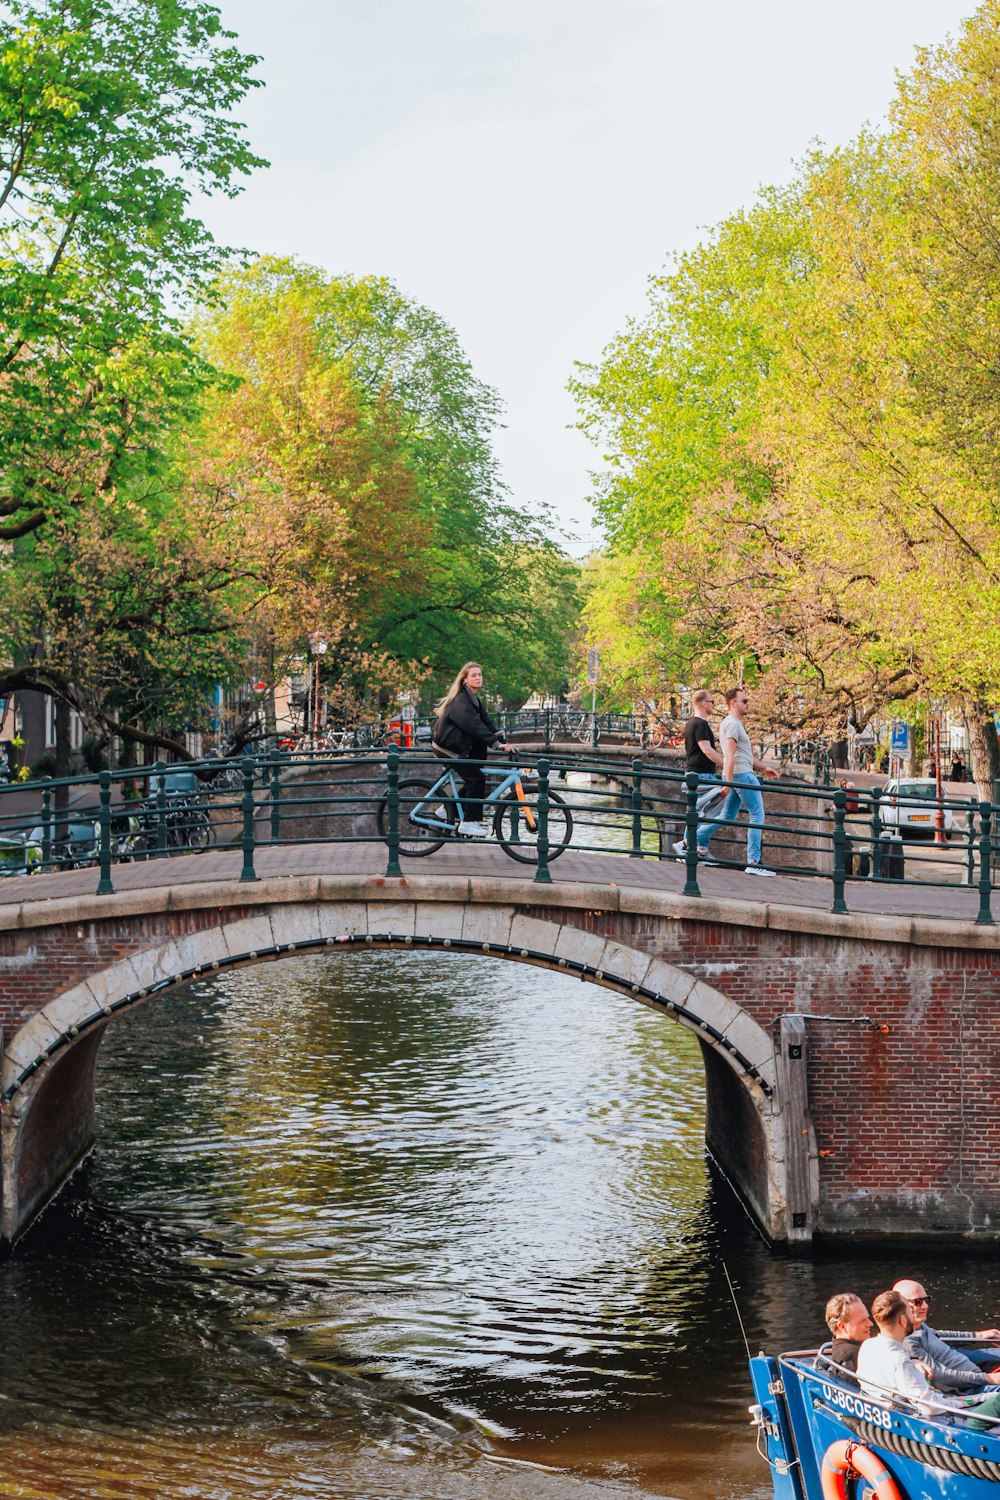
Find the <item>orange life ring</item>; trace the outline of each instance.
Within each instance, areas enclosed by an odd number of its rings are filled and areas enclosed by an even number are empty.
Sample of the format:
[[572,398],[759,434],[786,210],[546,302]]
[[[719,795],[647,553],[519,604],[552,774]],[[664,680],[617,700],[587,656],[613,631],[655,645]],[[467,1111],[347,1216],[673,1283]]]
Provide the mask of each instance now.
[[866,1447],[847,1440],[841,1440],[829,1445],[823,1460],[821,1478],[823,1500],[847,1500],[846,1479],[851,1472],[861,1475],[873,1489],[876,1500],[901,1500],[900,1492],[892,1476],[881,1460]]

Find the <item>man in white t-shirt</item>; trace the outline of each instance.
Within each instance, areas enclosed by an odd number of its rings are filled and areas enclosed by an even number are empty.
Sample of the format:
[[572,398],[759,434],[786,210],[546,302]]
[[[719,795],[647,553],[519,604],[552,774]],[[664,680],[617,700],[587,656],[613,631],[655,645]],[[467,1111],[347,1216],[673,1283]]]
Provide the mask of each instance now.
[[928,1366],[909,1357],[903,1343],[914,1331],[914,1321],[906,1300],[899,1291],[891,1290],[878,1295],[872,1305],[872,1315],[879,1329],[878,1336],[862,1343],[858,1354],[857,1373],[863,1394],[887,1405],[895,1395],[904,1397],[923,1414],[941,1420],[950,1420],[957,1416],[965,1418],[973,1428],[983,1430],[992,1426],[988,1419],[1000,1416],[1000,1393],[990,1393],[984,1399],[948,1397],[935,1391],[927,1378]]
[[742,686],[726,691],[727,714],[720,727],[719,742],[723,757],[721,781],[733,784],[717,822],[700,825],[697,834],[699,857],[708,858],[710,840],[717,827],[735,820],[742,804],[748,816],[747,853],[746,873],[770,878],[776,873],[762,865],[762,829],[764,821],[764,805],[756,770],[770,778],[778,774],[774,768],[753,756],[751,744],[743,722],[750,703],[748,691]]

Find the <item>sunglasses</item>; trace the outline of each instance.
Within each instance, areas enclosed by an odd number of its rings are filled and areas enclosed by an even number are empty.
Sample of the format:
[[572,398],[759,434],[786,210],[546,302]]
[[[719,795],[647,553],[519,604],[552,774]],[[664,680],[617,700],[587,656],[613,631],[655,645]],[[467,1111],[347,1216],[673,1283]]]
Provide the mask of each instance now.
[[929,1305],[929,1301],[928,1297],[924,1296],[911,1299],[909,1301],[909,1306]]

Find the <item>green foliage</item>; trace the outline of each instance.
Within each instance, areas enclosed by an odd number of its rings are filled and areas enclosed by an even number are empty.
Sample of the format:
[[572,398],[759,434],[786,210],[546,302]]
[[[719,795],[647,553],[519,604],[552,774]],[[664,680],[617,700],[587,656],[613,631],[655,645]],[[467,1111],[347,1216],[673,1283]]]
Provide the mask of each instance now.
[[236,192],[239,177],[257,164],[230,112],[250,88],[252,59],[239,54],[214,7],[199,0],[6,0],[0,6],[0,449],[0,536],[27,535],[65,507],[113,490],[156,463],[159,434],[186,411],[211,376],[185,343],[177,304],[208,285],[221,255],[204,225],[188,211],[192,191]]
[[618,560],[601,577],[586,609],[594,640],[616,620],[631,620],[618,673],[648,682],[657,648],[669,672],[746,669],[759,683],[754,709],[786,728],[813,726],[840,733],[848,713],[858,725],[888,703],[930,693],[963,701],[973,717],[1000,695],[1000,472],[995,435],[1000,428],[995,352],[1000,334],[995,232],[1000,206],[1000,4],[989,0],[966,26],[956,46],[926,52],[901,87],[887,128],[840,150],[812,155],[788,190],[767,192],[750,212],[737,214],[652,288],[650,309],[576,385],[584,427],[605,445],[607,463],[595,500]]
[[[278,628],[290,648],[300,647],[308,630],[319,629],[340,648],[327,656],[329,678],[357,676],[358,661],[370,676],[374,657],[405,667],[411,684],[429,675],[428,692],[449,680],[465,659],[481,659],[493,687],[514,698],[565,681],[575,601],[575,568],[552,545],[543,522],[531,519],[506,502],[490,444],[499,413],[497,395],[476,379],[452,329],[438,315],[414,302],[384,278],[336,278],[289,260],[266,258],[223,279],[218,307],[199,324],[201,350],[240,382],[215,399],[205,441],[255,510],[267,493],[284,517],[297,510],[296,533],[312,532],[318,545],[306,555],[302,578],[308,583],[294,614]],[[274,593],[289,597],[286,583]]]

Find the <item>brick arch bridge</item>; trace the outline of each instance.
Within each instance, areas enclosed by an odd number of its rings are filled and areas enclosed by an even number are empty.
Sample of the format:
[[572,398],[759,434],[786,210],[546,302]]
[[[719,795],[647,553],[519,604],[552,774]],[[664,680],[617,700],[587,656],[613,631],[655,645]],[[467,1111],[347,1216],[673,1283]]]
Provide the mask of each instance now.
[[815,1235],[1000,1239],[1000,1191],[996,1171],[1000,1110],[994,1099],[1000,1051],[1000,948],[995,931],[970,924],[872,913],[852,917],[725,894],[696,901],[658,885],[625,883],[632,870],[621,860],[589,860],[588,870],[607,864],[608,880],[539,885],[517,872],[499,875],[488,850],[464,850],[461,864],[404,879],[343,872],[343,848],[299,845],[294,856],[301,874],[286,867],[250,885],[239,883],[239,858],[222,853],[130,868],[133,889],[102,897],[67,890],[87,872],[75,872],[40,900],[48,876],[22,883],[39,897],[0,909],[0,1014],[5,1040],[2,1077],[0,1238],[12,1243],[90,1148],[94,1130],[94,1071],[101,1038],[115,1015],[213,972],[302,952],[373,946],[489,955],[551,968],[630,995],[697,1035],[706,1066],[707,1144],[772,1242],[806,1246]]

